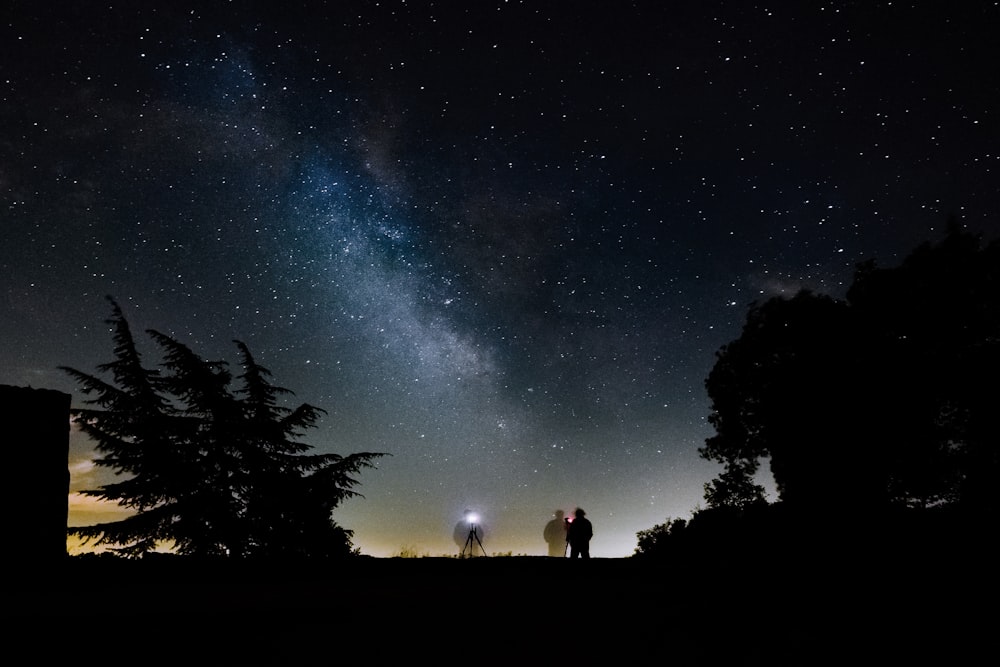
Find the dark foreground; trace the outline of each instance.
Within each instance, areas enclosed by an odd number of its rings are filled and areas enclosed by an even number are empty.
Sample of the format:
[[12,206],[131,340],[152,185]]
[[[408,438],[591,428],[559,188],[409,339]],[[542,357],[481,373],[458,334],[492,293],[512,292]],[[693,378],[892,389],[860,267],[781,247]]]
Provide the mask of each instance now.
[[624,664],[638,660],[670,665],[975,664],[996,653],[993,641],[997,626],[995,565],[983,554],[964,553],[908,559],[842,555],[822,561],[727,558],[641,561],[634,558],[579,561],[533,557],[382,559],[360,558],[346,562],[273,568],[189,563],[170,557],[138,562],[111,562],[74,558],[58,568],[11,577],[5,593],[2,629],[6,656],[24,655],[25,665],[68,659],[105,664],[276,665],[329,664]]

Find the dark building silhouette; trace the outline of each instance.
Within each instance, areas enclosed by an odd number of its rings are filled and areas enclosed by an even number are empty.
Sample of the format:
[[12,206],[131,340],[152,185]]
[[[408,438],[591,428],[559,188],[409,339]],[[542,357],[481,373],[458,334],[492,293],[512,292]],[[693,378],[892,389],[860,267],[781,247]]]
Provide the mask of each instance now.
[[66,542],[68,511],[69,473],[68,464],[70,395],[53,390],[0,385],[0,441],[6,465],[3,483],[0,488],[6,526],[2,533],[2,554],[23,566],[40,566],[60,562],[66,557]]

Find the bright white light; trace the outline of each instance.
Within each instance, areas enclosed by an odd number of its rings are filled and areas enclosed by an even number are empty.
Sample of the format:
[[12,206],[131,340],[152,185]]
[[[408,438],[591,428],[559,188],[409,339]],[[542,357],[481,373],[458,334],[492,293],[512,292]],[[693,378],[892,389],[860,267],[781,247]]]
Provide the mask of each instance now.
[[466,512],[465,516],[466,522],[473,525],[478,524],[479,518],[477,513],[471,512]]

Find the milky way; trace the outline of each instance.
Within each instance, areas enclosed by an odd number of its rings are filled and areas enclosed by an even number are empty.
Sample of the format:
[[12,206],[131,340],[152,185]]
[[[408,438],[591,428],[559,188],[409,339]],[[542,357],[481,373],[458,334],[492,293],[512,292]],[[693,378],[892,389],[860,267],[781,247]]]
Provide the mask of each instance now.
[[[390,3],[173,3],[58,9],[18,2],[3,22],[0,189],[4,197],[0,383],[62,389],[84,400],[58,365],[92,371],[111,356],[105,295],[116,297],[136,332],[151,328],[171,334],[205,357],[236,362],[233,339],[243,340],[279,383],[328,413],[306,440],[323,452],[388,451],[335,516],[365,554],[457,553],[451,530],[467,508],[482,512],[487,552],[544,554],[542,529],[554,510],[584,506],[595,525],[594,556],[629,556],[638,531],[693,511],[717,468],[698,458],[711,408],[703,384],[719,347],[738,336],[749,303],[804,288],[841,296],[859,260],[894,265],[918,243],[938,238],[949,215],[992,238],[998,230],[998,56],[991,30],[1000,17],[996,2],[928,9],[901,3],[645,3]],[[91,446],[75,433],[71,448],[74,491],[106,480],[89,465]],[[96,516],[75,503],[71,521],[88,522]],[[157,363],[156,348],[140,337],[147,361]]]

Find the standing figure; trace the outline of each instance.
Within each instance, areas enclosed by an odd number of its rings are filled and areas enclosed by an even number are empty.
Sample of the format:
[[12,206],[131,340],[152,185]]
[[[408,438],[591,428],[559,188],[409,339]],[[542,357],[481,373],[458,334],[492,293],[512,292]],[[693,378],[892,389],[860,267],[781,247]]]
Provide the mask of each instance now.
[[593,534],[593,530],[591,522],[587,519],[585,511],[578,507],[574,512],[574,518],[569,525],[567,535],[567,539],[570,549],[570,558],[579,558],[590,559],[589,544]]
[[554,518],[549,521],[545,526],[543,536],[548,546],[548,556],[553,557],[565,557],[566,553],[568,523],[564,516],[564,511],[560,509],[554,512]]

